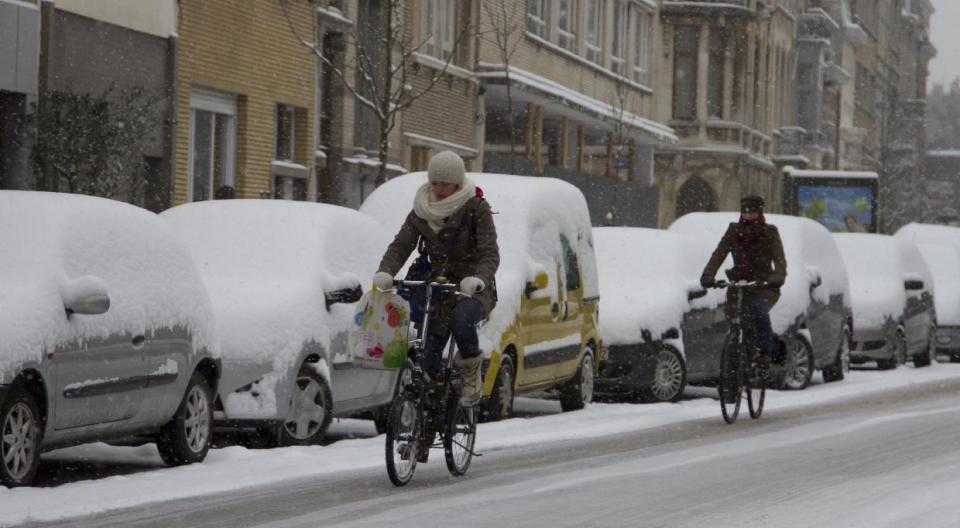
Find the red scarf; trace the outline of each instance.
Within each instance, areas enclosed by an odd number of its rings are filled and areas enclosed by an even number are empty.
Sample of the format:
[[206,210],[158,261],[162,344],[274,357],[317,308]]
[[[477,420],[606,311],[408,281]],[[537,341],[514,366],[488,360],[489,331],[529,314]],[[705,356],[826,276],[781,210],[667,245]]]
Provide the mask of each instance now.
[[740,218],[737,231],[737,244],[739,252],[739,258],[735,259],[734,276],[734,280],[755,280],[750,265],[751,260],[750,255],[755,246],[755,243],[761,239],[764,233],[766,225],[765,218],[762,213],[755,220],[746,220],[742,217]]

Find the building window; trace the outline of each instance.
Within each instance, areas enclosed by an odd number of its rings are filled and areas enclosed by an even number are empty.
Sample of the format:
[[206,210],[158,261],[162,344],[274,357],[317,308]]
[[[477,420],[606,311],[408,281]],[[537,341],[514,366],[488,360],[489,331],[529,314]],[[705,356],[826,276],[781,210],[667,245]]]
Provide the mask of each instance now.
[[447,0],[423,0],[422,7],[422,21],[424,49],[427,53],[437,58],[444,60],[450,59],[454,49],[457,31],[457,2],[451,2]]
[[195,89],[191,94],[190,146],[188,168],[188,201],[200,201],[212,199],[216,191],[223,186],[234,186],[234,170],[236,142],[236,100],[234,96],[200,89]]
[[295,161],[295,108],[284,105],[278,105],[276,112],[275,149],[274,159],[282,161]]
[[527,30],[532,33],[547,39],[547,9],[549,4],[549,0],[527,0]]
[[649,57],[650,55],[650,32],[652,15],[648,10],[641,8],[637,5],[633,5],[631,9],[633,13],[633,23],[632,78],[634,82],[646,85],[650,83]]
[[576,33],[575,28],[576,20],[577,4],[576,0],[557,0],[556,8],[557,8],[555,28],[555,42],[561,47],[575,53],[576,51]]
[[692,26],[677,26],[675,30],[674,45],[675,52],[673,114],[673,118],[691,120],[697,116],[696,102],[697,92],[696,88],[699,40],[699,28]]
[[586,58],[594,63],[601,64],[603,60],[602,52],[603,42],[604,10],[605,4],[604,0],[587,0],[586,15]]
[[625,75],[627,27],[629,21],[628,4],[625,0],[614,0],[614,10],[612,24],[611,23],[612,35],[610,57],[611,63],[609,69],[619,75]]
[[723,95],[725,54],[727,37],[725,31],[719,28],[711,27],[709,35],[709,54],[707,96],[707,105],[708,117],[723,118]]
[[431,155],[431,150],[429,147],[419,146],[412,146],[411,150],[410,171],[422,171],[427,169]]
[[293,176],[279,175],[274,175],[274,199],[305,201],[307,200],[307,179]]

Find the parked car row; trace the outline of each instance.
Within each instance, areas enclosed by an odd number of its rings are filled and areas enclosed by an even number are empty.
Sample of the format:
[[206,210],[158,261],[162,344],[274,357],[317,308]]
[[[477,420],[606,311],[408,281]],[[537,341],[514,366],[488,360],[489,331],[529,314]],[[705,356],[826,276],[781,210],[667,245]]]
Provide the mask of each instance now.
[[[229,200],[184,204],[158,215],[115,201],[65,194],[0,191],[0,240],[8,251],[0,263],[0,462],[0,483],[26,485],[35,476],[41,451],[89,441],[155,442],[164,461],[172,465],[202,461],[215,431],[238,428],[255,431],[275,445],[310,444],[321,439],[333,417],[366,416],[381,426],[401,373],[394,369],[358,368],[345,348],[354,308],[388,243],[405,218],[424,173],[412,173],[380,185],[358,211],[333,205],[263,200]],[[735,213],[695,213],[681,217],[669,229],[591,228],[585,197],[572,185],[550,178],[472,174],[494,211],[502,262],[495,278],[499,302],[479,332],[485,357],[482,411],[487,420],[509,417],[517,394],[533,392],[555,394],[564,410],[581,409],[597,395],[649,401],[676,401],[687,384],[715,384],[726,331],[724,291],[703,291],[697,278]],[[896,236],[830,234],[821,225],[804,218],[768,215],[784,242],[789,274],[770,318],[787,351],[782,388],[804,389],[818,369],[826,382],[843,379],[851,361],[877,360],[880,368],[893,368],[911,357],[917,367],[930,363],[936,351],[960,359],[960,243],[922,226],[909,226]]]

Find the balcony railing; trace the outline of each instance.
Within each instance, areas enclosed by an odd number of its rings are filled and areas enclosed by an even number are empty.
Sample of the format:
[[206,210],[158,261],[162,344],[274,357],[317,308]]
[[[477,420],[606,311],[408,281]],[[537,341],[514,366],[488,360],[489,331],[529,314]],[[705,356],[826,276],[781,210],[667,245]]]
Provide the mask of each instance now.
[[677,14],[696,14],[701,13],[715,15],[747,16],[756,13],[758,0],[664,0],[662,10],[663,12]]

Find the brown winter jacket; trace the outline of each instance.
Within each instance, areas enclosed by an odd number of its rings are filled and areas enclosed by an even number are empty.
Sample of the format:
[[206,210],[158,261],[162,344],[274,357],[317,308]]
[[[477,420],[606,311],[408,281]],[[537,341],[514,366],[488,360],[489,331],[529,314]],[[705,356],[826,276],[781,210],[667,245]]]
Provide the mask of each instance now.
[[[483,280],[485,287],[483,291],[472,296],[483,304],[486,316],[494,307],[497,300],[495,276],[500,260],[496,231],[490,206],[478,193],[447,219],[439,232],[434,233],[427,223],[411,210],[394,240],[388,247],[379,266],[379,270],[395,276],[417,247],[420,237],[424,239],[423,251],[428,255],[435,275],[442,271],[449,282],[457,285],[465,277],[474,276]],[[454,296],[444,296],[431,320],[432,333],[445,335],[450,314],[458,298]],[[450,240],[459,231],[458,241],[451,245]],[[448,249],[452,246],[453,250],[448,259]],[[463,220],[463,229],[459,228]]]
[[[755,243],[748,255],[743,255],[739,248],[737,239],[738,223],[731,223],[722,238],[703,271],[702,276],[714,277],[728,254],[732,253],[735,265],[740,264],[745,264],[751,275],[750,280],[785,282],[787,274],[787,264],[781,239],[777,228],[770,224],[765,225],[763,234]],[[770,308],[774,307],[780,296],[779,289],[764,289],[757,292],[768,299]],[[726,311],[729,317],[736,308],[736,291],[728,290]],[[750,259],[745,263],[740,259]]]

